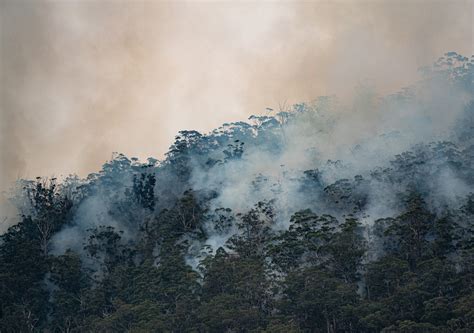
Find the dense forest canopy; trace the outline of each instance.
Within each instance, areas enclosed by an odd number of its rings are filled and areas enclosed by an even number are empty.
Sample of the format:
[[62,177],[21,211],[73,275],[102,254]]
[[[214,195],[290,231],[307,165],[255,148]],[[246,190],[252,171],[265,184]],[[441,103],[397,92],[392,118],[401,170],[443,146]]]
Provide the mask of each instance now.
[[0,236],[0,332],[404,332],[474,332],[474,60],[450,51],[432,66],[423,69],[423,79],[393,95],[379,97],[368,87],[361,86],[353,103],[349,107],[332,96],[321,97],[312,102],[269,111],[266,116],[251,116],[248,122],[227,123],[206,135],[195,131],[180,131],[163,161],[150,158],[146,163],[118,154],[104,165],[101,171],[82,179],[74,175],[61,180],[45,178],[19,181],[10,199],[19,209],[18,221]]

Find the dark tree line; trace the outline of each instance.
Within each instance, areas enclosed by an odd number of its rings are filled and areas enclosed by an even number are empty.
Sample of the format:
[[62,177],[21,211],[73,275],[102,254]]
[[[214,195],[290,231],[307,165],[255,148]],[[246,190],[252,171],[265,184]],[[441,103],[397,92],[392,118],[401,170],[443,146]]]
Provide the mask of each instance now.
[[[70,250],[61,255],[52,255],[43,249],[50,236],[44,231],[51,229],[51,235],[67,222],[68,213],[72,208],[69,199],[56,191],[56,184],[39,180],[26,189],[30,195],[33,211],[1,236],[0,253],[0,327],[3,332],[260,332],[472,332],[474,328],[474,271],[473,267],[474,197],[469,196],[460,209],[451,211],[442,216],[432,214],[420,194],[412,193],[406,200],[404,210],[397,216],[376,221],[373,227],[364,226],[351,214],[340,220],[330,215],[319,215],[308,209],[294,213],[288,231],[271,231],[274,220],[272,202],[260,202],[246,213],[233,216],[239,232],[229,239],[226,245],[201,261],[198,273],[185,263],[187,243],[182,236],[191,233],[197,238],[202,237],[202,227],[207,215],[204,206],[193,191],[186,191],[171,208],[165,209],[142,223],[139,239],[131,243],[124,242],[121,232],[112,227],[99,226],[91,231],[81,254]],[[138,175],[128,193],[145,209],[152,209],[146,189],[154,181]],[[94,270],[85,264],[84,259],[96,263]],[[369,260],[369,253],[377,245],[377,253]]]
[[[281,112],[275,116],[252,117],[253,125],[242,122],[224,125],[207,135],[192,131],[181,131],[163,161],[149,160],[144,164],[120,154],[104,165],[101,171],[82,180],[71,178],[62,181],[38,179],[22,182],[19,221],[0,236],[0,332],[368,332],[474,332],[474,194],[456,187],[474,188],[473,102],[466,105],[451,142],[420,144],[395,157],[385,167],[328,182],[324,168],[336,173],[345,167],[343,161],[328,161],[319,169],[305,170],[292,181],[304,209],[293,209],[282,227],[278,200],[283,194],[277,186],[268,191],[268,198],[252,202],[250,196],[232,198],[250,208],[238,213],[227,207],[216,207],[219,187],[195,188],[194,171],[211,178],[233,163],[245,160],[247,149],[278,154],[284,150],[286,141],[284,126],[298,120],[316,117],[318,113],[302,104],[295,106],[293,112]],[[425,74],[430,77],[442,75],[470,94],[473,90],[473,61],[450,52]],[[372,222],[368,215],[369,209],[377,200],[392,213]],[[255,191],[273,186],[264,174],[247,180]],[[412,97],[406,92],[392,97],[402,104]],[[447,190],[439,178],[455,185]],[[444,196],[448,190],[457,193],[446,200]],[[330,103],[329,98],[322,98],[323,106]]]

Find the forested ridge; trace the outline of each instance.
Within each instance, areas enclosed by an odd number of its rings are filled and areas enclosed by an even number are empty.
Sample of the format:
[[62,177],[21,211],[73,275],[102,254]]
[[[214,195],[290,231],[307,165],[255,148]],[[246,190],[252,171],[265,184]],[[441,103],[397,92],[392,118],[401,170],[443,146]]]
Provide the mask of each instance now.
[[205,135],[192,130],[180,132],[163,160],[149,159],[145,162],[119,154],[103,165],[102,170],[83,179],[75,176],[18,181],[10,196],[20,213],[15,222],[0,237],[0,332],[456,332],[474,332],[474,95],[474,59],[450,52],[424,71],[423,80],[393,95],[378,97],[365,87],[347,110],[332,95],[277,111],[269,109],[266,116],[251,116],[248,122],[229,123]]

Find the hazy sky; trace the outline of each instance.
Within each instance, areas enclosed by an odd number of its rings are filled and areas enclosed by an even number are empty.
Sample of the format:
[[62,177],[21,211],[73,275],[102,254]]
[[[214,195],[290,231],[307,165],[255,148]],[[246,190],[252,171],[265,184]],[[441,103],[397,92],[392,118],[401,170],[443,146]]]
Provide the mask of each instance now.
[[209,2],[107,1],[0,1],[1,24],[0,65],[0,188],[4,189],[9,181],[19,177],[56,176],[72,173],[83,175],[95,171],[116,151],[141,158],[151,156],[162,157],[179,129],[208,131],[224,122],[244,120],[250,115],[264,112],[265,107],[278,108],[278,104],[308,101],[320,95],[333,94],[349,96],[358,83],[370,84],[382,92],[392,91],[417,79],[417,67],[431,63],[447,51],[456,51],[464,55],[473,55],[474,1],[369,1],[253,2],[231,1]]

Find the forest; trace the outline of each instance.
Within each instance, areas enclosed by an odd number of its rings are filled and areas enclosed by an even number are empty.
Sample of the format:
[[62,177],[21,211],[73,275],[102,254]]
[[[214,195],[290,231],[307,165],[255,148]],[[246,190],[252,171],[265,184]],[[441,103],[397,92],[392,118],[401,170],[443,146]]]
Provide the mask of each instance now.
[[206,134],[191,130],[180,131],[162,161],[150,157],[146,162],[117,153],[99,171],[83,178],[73,175],[57,178],[42,177],[17,181],[9,196],[19,212],[15,222],[0,234],[0,332],[426,332],[474,332],[474,56],[469,58],[449,51],[434,64],[421,70],[423,79],[391,95],[379,96],[368,86],[359,87],[353,102],[348,106],[334,96],[321,96],[314,101],[267,111],[265,115],[251,116],[247,122],[228,123]]

